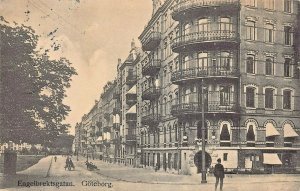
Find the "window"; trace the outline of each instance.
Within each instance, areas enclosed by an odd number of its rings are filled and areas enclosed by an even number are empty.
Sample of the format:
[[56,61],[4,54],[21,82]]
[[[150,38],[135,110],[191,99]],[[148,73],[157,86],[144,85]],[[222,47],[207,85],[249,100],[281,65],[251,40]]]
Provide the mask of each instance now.
[[273,43],[274,41],[274,25],[272,24],[266,24],[265,27],[265,42]]
[[209,22],[208,19],[200,19],[198,22],[198,30],[200,34],[203,33],[204,33],[210,30],[209,26]]
[[198,53],[198,68],[201,70],[207,70],[208,64],[208,53],[203,52],[199,52],[201,53]]
[[189,60],[188,56],[183,56],[182,63],[182,69],[184,70],[188,69]]
[[289,26],[285,26],[284,29],[284,41],[285,45],[292,45],[293,43],[293,37],[292,28]]
[[289,58],[285,58],[284,67],[284,77],[291,77],[291,72],[292,74],[291,70],[292,68],[291,63],[291,59]]
[[232,31],[232,26],[231,19],[226,17],[222,17],[224,18],[220,18],[220,31]]
[[255,72],[255,67],[254,58],[256,58],[252,55],[248,55],[250,56],[247,56],[246,61],[246,72],[252,74],[256,73]]
[[274,58],[270,57],[267,57],[266,60],[265,65],[265,69],[266,75],[273,75],[274,73]]
[[264,5],[265,9],[274,10],[274,0],[264,0]]
[[231,138],[230,133],[229,124],[224,124],[221,126],[220,139],[220,146],[228,146],[232,145],[230,143]]
[[227,161],[228,159],[228,153],[223,153],[223,161]]
[[190,33],[191,26],[188,22],[187,24],[185,24],[183,33],[185,34],[183,35],[186,35]]
[[175,140],[177,143],[178,139],[178,127],[176,123],[174,126]]
[[166,143],[166,128],[165,126],[163,130],[164,136],[164,143]]
[[274,103],[273,105],[274,101],[274,90],[271,88],[266,88],[265,91],[265,108],[272,109],[274,108]]
[[246,39],[249,40],[256,40],[256,35],[257,37],[256,32],[257,34],[256,27],[256,23],[253,21],[247,21],[246,32]]
[[220,89],[220,104],[221,106],[225,106],[230,104],[230,100],[231,88],[230,86],[221,86]]
[[163,111],[164,117],[166,115],[167,111],[167,99],[166,96],[163,100]]
[[255,88],[253,87],[247,87],[246,90],[246,107],[250,107],[254,108],[255,106]]
[[246,136],[246,140],[249,141],[255,141],[255,136],[254,129],[253,125],[249,125]]
[[292,11],[292,0],[284,0],[284,12],[291,13]]
[[291,90],[284,90],[283,93],[283,109],[291,109]]
[[246,5],[254,7],[256,6],[256,0],[246,0]]
[[221,52],[220,63],[221,70],[225,71],[223,70],[225,70],[229,71],[231,68],[231,63],[232,59],[229,52]]

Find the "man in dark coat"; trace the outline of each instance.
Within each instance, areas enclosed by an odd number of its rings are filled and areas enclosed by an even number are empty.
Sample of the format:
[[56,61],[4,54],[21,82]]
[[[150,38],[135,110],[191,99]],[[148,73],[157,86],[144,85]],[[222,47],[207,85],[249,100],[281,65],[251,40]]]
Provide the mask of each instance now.
[[216,161],[219,162],[215,165],[214,170],[214,174],[216,178],[215,189],[216,191],[217,189],[217,187],[220,180],[220,190],[222,190],[223,186],[224,172],[224,168],[222,164],[221,165],[221,160],[220,158]]

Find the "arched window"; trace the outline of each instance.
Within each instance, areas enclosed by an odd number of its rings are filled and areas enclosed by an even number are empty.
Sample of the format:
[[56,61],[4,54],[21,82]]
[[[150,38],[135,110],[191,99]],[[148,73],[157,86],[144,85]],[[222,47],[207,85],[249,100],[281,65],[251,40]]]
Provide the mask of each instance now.
[[246,72],[252,74],[256,73],[255,72],[255,56],[253,55],[247,55],[246,62]]
[[178,142],[178,128],[177,124],[174,124],[174,130],[175,138],[175,142]]
[[163,99],[163,115],[165,116],[167,112],[167,99],[165,96]]
[[[197,139],[200,139],[198,140],[202,139],[202,121],[199,121],[197,124]],[[204,124],[205,132],[205,136],[204,134],[206,140],[208,136],[208,129],[207,122],[205,122]]]
[[265,67],[265,71],[266,75],[273,75],[274,73],[274,58],[272,57],[268,57],[266,58]]
[[220,146],[230,146],[231,144],[231,133],[230,135],[231,128],[229,123],[227,122],[223,122],[222,124],[221,122],[220,137]]
[[170,124],[169,129],[169,143],[173,142],[172,141],[172,128]]
[[246,136],[247,146],[254,147],[255,145],[255,139],[254,124],[253,126],[252,124],[247,127],[247,132]]

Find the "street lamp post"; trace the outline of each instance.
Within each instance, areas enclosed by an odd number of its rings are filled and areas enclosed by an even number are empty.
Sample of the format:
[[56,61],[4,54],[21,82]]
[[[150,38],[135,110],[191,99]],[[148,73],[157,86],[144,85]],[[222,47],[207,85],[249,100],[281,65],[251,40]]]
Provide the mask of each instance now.
[[201,152],[202,156],[202,178],[201,183],[207,183],[206,176],[206,170],[205,153],[205,124],[204,119],[205,121],[204,116],[204,83],[202,78],[201,85],[201,103],[202,101],[201,105],[202,113],[201,111],[202,116],[201,117],[202,125],[201,129],[202,133],[202,154]]

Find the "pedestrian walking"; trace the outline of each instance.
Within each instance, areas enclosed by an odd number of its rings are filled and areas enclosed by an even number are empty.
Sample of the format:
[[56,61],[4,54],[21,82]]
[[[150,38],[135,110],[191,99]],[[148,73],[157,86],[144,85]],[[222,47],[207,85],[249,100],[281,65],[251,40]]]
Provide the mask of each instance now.
[[220,190],[222,191],[223,186],[224,172],[224,168],[222,164],[221,165],[221,160],[220,158],[216,161],[219,162],[215,165],[214,170],[214,175],[216,178],[215,189],[216,191],[219,183],[220,181]]
[[54,159],[55,163],[57,161],[57,157],[55,155]]

